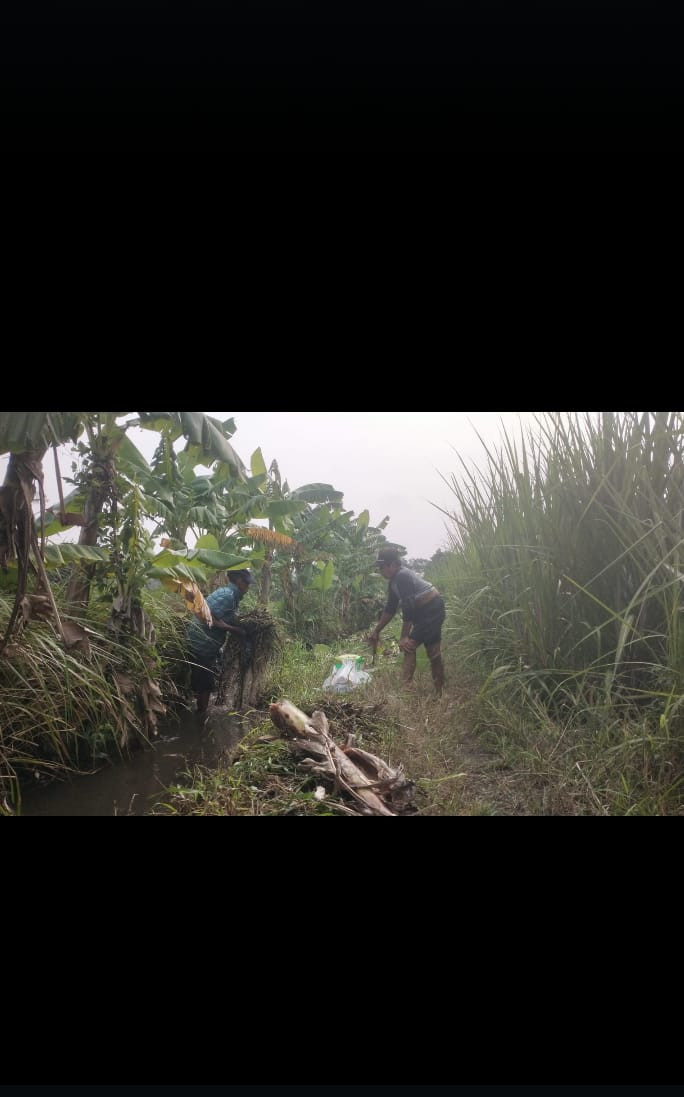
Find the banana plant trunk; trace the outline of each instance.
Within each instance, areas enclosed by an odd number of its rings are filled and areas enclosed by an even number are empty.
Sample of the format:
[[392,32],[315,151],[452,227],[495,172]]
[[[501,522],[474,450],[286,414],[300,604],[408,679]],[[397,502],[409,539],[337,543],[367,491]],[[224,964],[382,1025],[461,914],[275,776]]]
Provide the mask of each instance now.
[[[79,545],[94,546],[98,543],[99,520],[104,504],[114,485],[114,463],[110,458],[94,462],[90,487],[86,499],[84,509],[84,522],[78,540]],[[76,564],[73,568],[66,599],[68,613],[77,613],[87,607],[95,565]]]
[[0,492],[0,566],[6,568],[8,562],[16,559],[18,566],[18,584],[14,604],[5,634],[0,643],[0,650],[5,647],[12,633],[19,611],[19,607],[26,590],[31,545],[34,526],[31,504],[34,492],[33,480],[42,481],[42,459],[46,451],[42,449],[10,454],[5,480]]
[[262,605],[267,606],[269,602],[272,579],[272,570],[273,552],[266,552],[262,567],[261,573],[260,596],[259,600]]
[[349,587],[343,587],[340,597],[340,618],[343,624],[346,625],[349,616],[352,599],[352,589]]

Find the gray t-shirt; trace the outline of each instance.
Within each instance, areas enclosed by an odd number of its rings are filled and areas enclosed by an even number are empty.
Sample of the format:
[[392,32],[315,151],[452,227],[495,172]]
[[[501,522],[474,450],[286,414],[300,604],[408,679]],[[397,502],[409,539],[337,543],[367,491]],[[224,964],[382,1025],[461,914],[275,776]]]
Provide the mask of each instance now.
[[437,588],[406,567],[402,566],[395,576],[389,581],[387,601],[385,607],[385,614],[394,615],[401,603],[403,620],[413,620],[415,613],[415,598]]

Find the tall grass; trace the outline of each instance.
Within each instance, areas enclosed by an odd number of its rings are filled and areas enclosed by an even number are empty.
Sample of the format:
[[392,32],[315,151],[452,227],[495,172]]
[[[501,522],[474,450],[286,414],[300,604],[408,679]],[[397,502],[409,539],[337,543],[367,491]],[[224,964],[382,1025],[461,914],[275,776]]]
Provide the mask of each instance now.
[[532,426],[515,438],[504,431],[498,448],[484,445],[484,458],[478,468],[462,468],[447,480],[457,504],[449,514],[453,523],[453,549],[431,573],[448,595],[449,611],[446,630],[464,660],[481,668],[489,689],[502,690],[544,705],[546,712],[593,727],[598,713],[604,713],[603,728],[616,718],[640,724],[639,741],[654,734],[665,741],[670,765],[663,771],[676,782],[682,741],[681,709],[684,696],[684,639],[682,633],[682,554],[684,546],[684,419],[681,413],[551,413],[536,417]]
[[[32,620],[17,640],[9,645],[0,659],[0,814],[20,809],[22,778],[30,770],[46,775],[87,768],[111,756],[124,756],[136,743],[148,741],[145,716],[134,688],[124,689],[121,682],[135,684],[150,677],[162,678],[165,693],[174,688],[162,669],[162,660],[172,667],[182,664],[181,623],[168,598],[146,592],[146,607],[163,636],[159,653],[131,637],[128,643],[117,642],[107,628],[106,602],[99,602],[95,593],[88,610],[87,624],[90,652],[66,650],[49,623]],[[0,631],[6,627],[13,601],[12,595],[0,594]]]

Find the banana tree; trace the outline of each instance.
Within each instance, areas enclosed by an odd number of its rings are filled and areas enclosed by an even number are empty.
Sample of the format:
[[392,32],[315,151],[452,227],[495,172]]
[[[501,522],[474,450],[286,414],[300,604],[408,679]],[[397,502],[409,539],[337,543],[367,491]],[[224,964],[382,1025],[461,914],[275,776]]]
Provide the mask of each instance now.
[[[127,464],[129,475],[145,477],[149,496],[154,497],[154,490],[150,491],[153,476],[146,461],[125,434],[128,427],[137,426],[161,433],[165,459],[167,462],[174,441],[183,435],[187,439],[184,457],[184,468],[217,461],[223,464],[236,479],[244,478],[244,465],[227,439],[234,431],[234,423],[230,419],[224,424],[202,413],[190,412],[140,412],[137,419],[130,420],[121,427],[117,426],[111,413],[106,413],[103,421],[99,412],[95,426],[87,421],[85,425],[90,444],[89,458],[93,472],[86,501],[84,527],[79,538],[79,544],[93,544],[97,541],[98,524],[105,500],[109,495],[116,506],[113,460],[118,449],[125,469]],[[75,575],[67,597],[69,605],[87,605],[91,573],[81,576]],[[165,484],[160,485],[163,494]]]
[[187,609],[209,623],[212,618],[201,592],[201,586],[209,586],[212,574],[222,570],[246,567],[250,559],[240,554],[217,551],[213,537],[205,537],[192,549],[174,549],[163,544],[160,550],[154,550],[151,535],[146,532],[142,520],[144,513],[144,498],[141,492],[136,492],[135,509],[129,506],[124,524],[117,539],[113,540],[106,564],[99,566],[98,578],[101,586],[109,590],[112,596],[111,626],[118,632],[154,642],[154,637],[150,635],[150,624],[142,608],[142,590],[151,580],[158,579],[166,589],[181,594]]
[[[43,559],[43,536],[39,545],[32,510],[36,482],[39,490],[41,517],[45,507],[42,461],[49,446],[57,446],[70,439],[75,442],[80,430],[80,413],[19,412],[0,412],[0,453],[9,453],[9,461],[4,483],[0,491],[0,568],[7,573],[9,563],[17,562],[18,578],[15,600],[4,637],[0,641],[0,652],[4,651],[14,628],[26,591],[29,568],[33,567],[38,576],[38,592],[43,591],[53,612],[57,629],[65,644],[69,642],[52,594]],[[41,530],[45,526],[41,518]]]
[[[0,650],[4,648],[12,631],[25,590],[32,547],[40,582],[52,604],[58,631],[65,637],[43,562],[44,544],[39,547],[31,508],[35,481],[39,485],[41,530],[45,528],[45,513],[42,462],[47,448],[69,441],[80,447],[85,466],[80,478],[81,492],[75,492],[74,510],[66,513],[59,475],[60,495],[59,519],[61,526],[80,524],[79,546],[86,550],[95,548],[103,508],[108,499],[115,509],[117,502],[117,466],[150,471],[146,461],[125,434],[130,426],[164,430],[171,441],[182,435],[187,439],[186,449],[200,462],[220,461],[237,480],[244,477],[244,465],[227,440],[228,426],[202,413],[190,412],[140,412],[121,426],[115,422],[127,412],[28,412],[24,413],[0,413],[0,453],[10,452],[10,460],[0,499],[0,568],[16,559],[19,576],[14,608]],[[74,570],[67,598],[68,606],[86,605],[93,571],[90,565],[87,571]],[[84,431],[89,445],[77,440]]]
[[340,510],[329,504],[313,507],[295,523],[296,537],[303,547],[295,564],[296,577],[288,582],[282,576],[284,596],[293,620],[302,620],[302,606],[308,604],[307,591],[320,591],[319,611],[322,616],[325,605],[327,618],[326,626],[346,634],[370,623],[384,594],[384,586],[375,573],[373,564],[378,548],[387,543],[382,531],[390,519],[386,516],[377,527],[370,527],[367,509],[355,518],[353,512]]
[[195,457],[185,452],[174,456],[170,474],[161,471],[158,461],[152,460],[150,475],[142,483],[148,497],[155,502],[157,519],[153,536],[163,535],[179,546],[185,545],[190,531],[196,540],[207,532],[214,533],[231,525],[232,510],[225,480],[217,484],[212,476],[197,474]]
[[[336,515],[340,513],[333,503],[306,504],[306,508],[290,518],[289,522],[298,546],[296,553],[278,553],[275,571],[286,614],[295,632],[299,632],[302,624],[306,618],[313,629],[312,621],[306,617],[307,608],[311,609],[307,591],[320,588],[316,581],[321,569],[327,565],[331,558],[330,527]],[[334,499],[341,499],[341,494],[327,485],[307,485],[296,491],[311,498],[326,496],[332,491]],[[328,590],[334,578],[334,570],[327,569],[324,591]],[[319,608],[323,605],[322,599]]]
[[364,510],[355,518],[349,518],[345,513],[335,522],[332,531],[337,582],[335,596],[343,630],[353,631],[370,623],[379,596],[384,593],[385,587],[375,572],[374,563],[378,549],[387,543],[382,531],[390,520],[388,515],[375,528],[369,525],[370,518],[368,510]]
[[[283,567],[289,570],[291,559],[296,561],[307,553],[307,548],[300,541],[296,534],[296,530],[304,515],[310,511],[312,504],[336,504],[342,502],[343,494],[327,484],[313,483],[290,490],[287,480],[282,481],[279,467],[275,459],[267,469],[259,447],[251,457],[251,470],[254,477],[260,475],[266,477],[260,510],[255,505],[251,514],[252,519],[263,518],[268,519],[268,530],[255,531],[255,527],[248,526],[242,533],[265,545],[265,554],[261,569],[260,602],[267,606],[270,597],[273,564],[278,553],[284,556]],[[292,585],[283,578],[284,593],[292,596]]]

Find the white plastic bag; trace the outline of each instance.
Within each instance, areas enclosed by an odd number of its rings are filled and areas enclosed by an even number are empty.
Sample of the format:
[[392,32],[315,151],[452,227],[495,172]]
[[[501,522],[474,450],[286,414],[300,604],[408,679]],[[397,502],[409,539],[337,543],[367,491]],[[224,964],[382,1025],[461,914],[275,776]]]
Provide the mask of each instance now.
[[348,692],[360,685],[366,684],[371,678],[370,672],[362,671],[363,657],[354,655],[343,655],[338,658],[330,674],[325,680],[323,684],[324,689],[340,693]]

